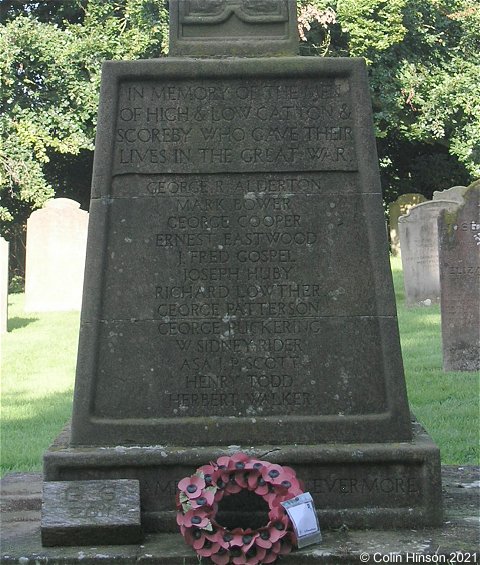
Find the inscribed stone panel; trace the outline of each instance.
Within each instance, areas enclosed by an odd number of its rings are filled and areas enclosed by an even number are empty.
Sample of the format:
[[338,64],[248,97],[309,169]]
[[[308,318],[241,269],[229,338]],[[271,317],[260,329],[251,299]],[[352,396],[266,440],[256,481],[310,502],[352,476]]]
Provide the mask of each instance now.
[[83,311],[72,435],[74,444],[158,443],[160,437],[188,446],[242,442],[383,441],[411,437],[406,401],[377,170],[371,158],[375,153],[366,89],[362,61],[309,61],[285,59],[266,61],[153,61],[111,64],[105,67],[95,164],[85,305]]

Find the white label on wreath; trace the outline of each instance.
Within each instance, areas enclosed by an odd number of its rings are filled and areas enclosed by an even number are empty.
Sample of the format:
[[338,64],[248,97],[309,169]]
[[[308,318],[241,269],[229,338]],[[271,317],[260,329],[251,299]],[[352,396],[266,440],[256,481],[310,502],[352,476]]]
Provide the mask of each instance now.
[[322,539],[319,524],[311,494],[307,492],[281,503],[287,512],[289,517],[292,522],[297,538],[299,548],[315,543],[319,543]]

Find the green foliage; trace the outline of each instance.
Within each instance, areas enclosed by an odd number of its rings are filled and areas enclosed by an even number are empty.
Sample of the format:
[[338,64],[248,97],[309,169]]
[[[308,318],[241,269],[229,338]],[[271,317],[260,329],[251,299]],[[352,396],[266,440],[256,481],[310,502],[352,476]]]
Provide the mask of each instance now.
[[16,294],[24,292],[25,283],[23,277],[16,275],[14,275],[11,279],[9,283],[8,292],[10,294]]
[[480,71],[480,4],[473,0],[313,0],[307,2],[302,0],[302,5],[311,4],[320,12],[329,8],[335,12],[335,22],[322,29],[314,24],[307,35],[310,43],[328,42],[327,56],[358,56],[366,58],[369,68],[376,132],[385,190],[389,201],[404,192],[423,192],[428,198],[434,190],[447,188],[455,184],[468,184],[480,175],[480,92],[477,87]]
[[55,191],[46,173],[52,155],[76,155],[85,150],[93,150],[101,66],[105,59],[131,59],[159,56],[168,49],[167,11],[163,0],[125,0],[114,2],[98,0],[59,3],[43,2],[28,6],[12,2],[2,6],[4,23],[0,26],[0,90],[1,97],[0,142],[0,225],[6,232],[13,221],[24,221],[26,215],[52,197]]

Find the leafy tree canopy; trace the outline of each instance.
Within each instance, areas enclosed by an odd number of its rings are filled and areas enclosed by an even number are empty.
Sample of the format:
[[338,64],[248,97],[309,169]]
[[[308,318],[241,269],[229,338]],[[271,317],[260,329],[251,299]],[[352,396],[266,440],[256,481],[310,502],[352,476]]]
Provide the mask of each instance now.
[[[465,184],[480,176],[480,92],[477,85],[480,72],[480,6],[477,0],[298,0],[301,27],[303,54],[314,55],[366,57],[369,67],[377,139],[387,200],[402,192],[419,191],[429,196],[433,190],[457,184]],[[57,191],[64,171],[76,162],[83,165],[93,146],[101,64],[105,59],[133,59],[162,56],[168,49],[168,14],[165,0],[67,0],[63,2],[29,2],[4,0],[0,7],[0,197],[0,225],[4,229],[23,222],[32,209],[40,206]]]
[[55,191],[47,174],[50,161],[62,155],[77,155],[83,150],[93,150],[101,65],[105,59],[135,59],[143,57],[159,57],[168,47],[168,28],[167,9],[163,0],[124,0],[112,2],[101,0],[72,0],[65,2],[3,2],[2,7],[2,24],[0,28],[0,84],[1,91],[0,138],[0,221],[5,229],[13,220],[23,220],[32,208],[40,207]]
[[333,9],[336,21],[325,25],[314,22],[306,33],[307,50],[323,49],[330,56],[358,56],[366,58],[369,68],[376,132],[383,176],[383,183],[387,198],[392,199],[402,192],[422,192],[429,198],[433,190],[448,187],[454,184],[467,184],[480,176],[480,92],[478,88],[478,77],[480,73],[480,4],[474,0],[309,0],[320,14]]

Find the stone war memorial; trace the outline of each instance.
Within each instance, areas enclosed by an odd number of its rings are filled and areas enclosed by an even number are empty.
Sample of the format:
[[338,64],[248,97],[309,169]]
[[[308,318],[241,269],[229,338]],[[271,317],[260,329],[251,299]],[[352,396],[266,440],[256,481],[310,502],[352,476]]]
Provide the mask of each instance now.
[[451,211],[457,208],[459,202],[436,200],[421,203],[411,208],[406,215],[400,217],[398,222],[404,281],[405,297],[407,306],[429,305],[440,301],[440,288],[438,250],[438,241],[437,220],[440,213],[445,209]]
[[[442,523],[442,509],[439,450],[422,428],[411,420],[405,386],[365,63],[362,59],[298,57],[295,1],[171,2],[171,57],[163,59],[104,63],[96,143],[84,290],[72,423],[44,455],[44,481],[139,480],[142,527],[147,531],[177,531],[175,500],[177,482],[224,454],[243,453],[293,468],[314,499],[322,528],[413,528]],[[256,514],[255,506],[232,503],[224,512],[232,519]]]
[[390,246],[392,255],[397,256],[401,255],[401,250],[398,229],[398,221],[399,217],[406,214],[412,207],[425,201],[427,199],[421,194],[415,193],[401,194],[394,202],[390,203],[388,207]]
[[44,208],[34,211],[27,222],[26,266],[25,289],[25,311],[29,312],[81,310],[82,293],[87,237],[88,220],[89,216],[88,212],[81,210],[78,202],[65,198],[47,200]]
[[476,181],[463,193],[464,203],[456,210],[452,212],[443,211],[438,220],[439,256],[441,293],[441,310],[443,361],[444,371],[480,371],[480,181]]

